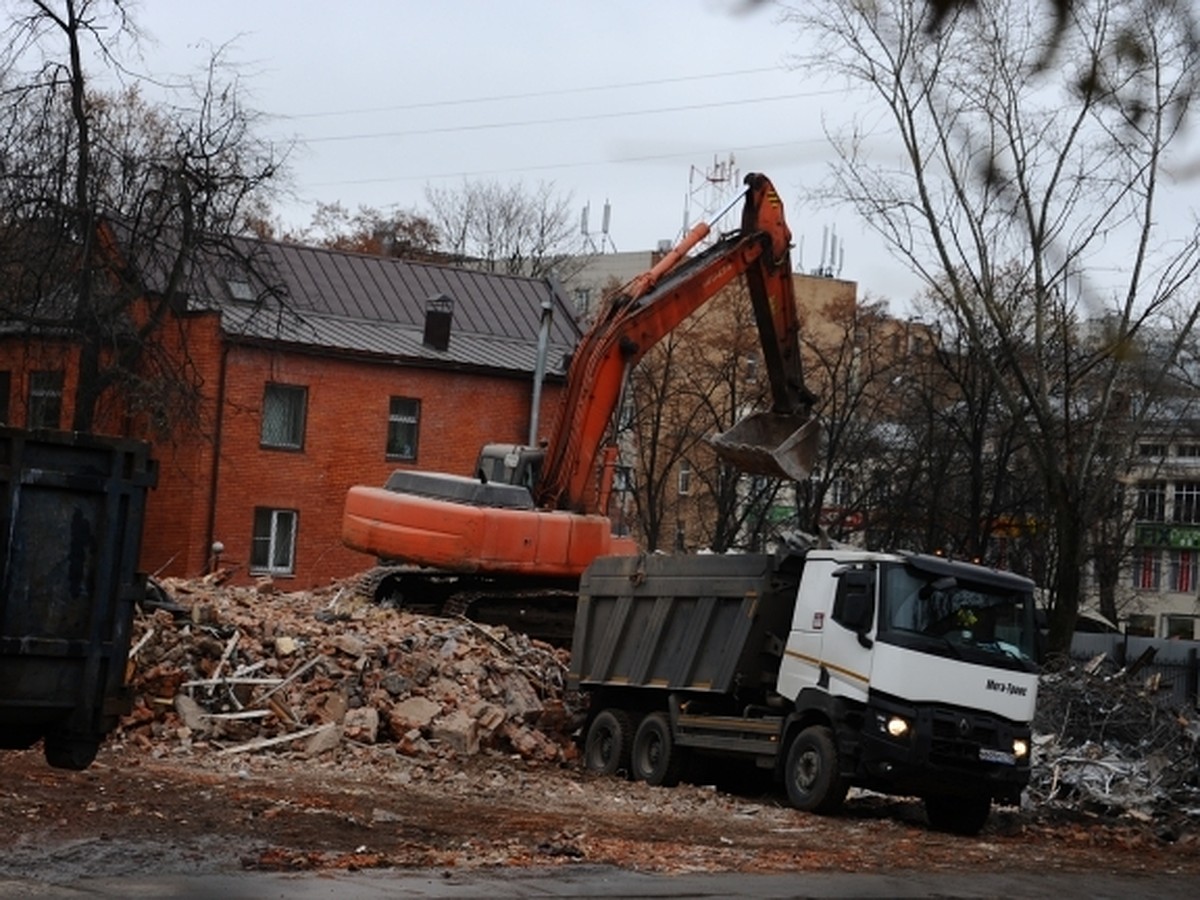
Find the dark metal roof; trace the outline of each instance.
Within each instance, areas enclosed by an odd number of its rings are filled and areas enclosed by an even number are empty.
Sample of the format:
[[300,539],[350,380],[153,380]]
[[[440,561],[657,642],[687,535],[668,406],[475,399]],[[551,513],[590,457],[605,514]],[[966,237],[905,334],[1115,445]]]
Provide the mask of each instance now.
[[[204,267],[201,290],[192,290],[188,306],[220,309],[223,328],[231,337],[304,346],[309,349],[369,355],[389,360],[526,373],[534,371],[543,304],[550,303],[553,313],[547,356],[547,373],[561,373],[581,334],[570,303],[546,280],[499,274],[304,246],[263,241],[246,243],[246,267],[240,272],[227,261]],[[441,351],[423,343],[427,302],[443,298],[453,301],[449,346]]]

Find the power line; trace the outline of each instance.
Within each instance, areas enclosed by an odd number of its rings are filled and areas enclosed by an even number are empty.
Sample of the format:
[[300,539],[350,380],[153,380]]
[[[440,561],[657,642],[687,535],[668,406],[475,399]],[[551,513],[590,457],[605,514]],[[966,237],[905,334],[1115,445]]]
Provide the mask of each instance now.
[[[311,183],[310,188],[354,186],[433,180],[448,178],[473,177],[554,170],[586,168],[605,165],[663,161],[678,159],[691,159],[696,155],[694,151],[678,151],[658,154],[646,154],[597,160],[551,163],[513,167],[485,169],[418,175],[393,175],[360,179],[352,179]],[[735,147],[730,148],[731,152],[742,153],[826,143],[824,137]]]
[[389,138],[397,138],[531,126],[634,117],[775,102],[833,94],[844,94],[839,88],[830,90],[801,92],[767,97],[746,98],[685,105],[615,112],[485,123],[383,132],[366,132],[297,139],[307,144],[326,143]]
[[723,72],[578,87],[543,90],[528,92],[421,102],[393,105],[290,114],[276,114],[280,119],[302,119],[347,116],[368,113],[399,111],[469,105],[502,101],[571,95],[678,83],[682,83],[780,71],[777,66]]

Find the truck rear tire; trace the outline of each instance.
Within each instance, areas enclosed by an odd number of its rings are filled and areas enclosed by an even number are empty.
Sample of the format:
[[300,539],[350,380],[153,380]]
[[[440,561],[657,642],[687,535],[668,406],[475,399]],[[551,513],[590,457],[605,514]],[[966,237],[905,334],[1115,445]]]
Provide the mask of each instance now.
[[936,830],[967,836],[976,835],[982,830],[990,814],[991,798],[987,795],[964,796],[942,795],[931,795],[923,798],[927,817],[932,828]]
[[605,775],[613,775],[623,771],[628,772],[634,731],[630,715],[623,710],[610,708],[600,711],[592,720],[585,739],[584,754],[585,767],[588,771]]
[[646,716],[638,728],[633,741],[630,763],[631,777],[653,786],[673,786],[678,783],[681,773],[682,753],[674,744],[669,721],[664,713],[657,712]]
[[843,804],[848,788],[841,774],[839,756],[832,731],[827,726],[816,725],[804,729],[793,741],[788,751],[785,767],[785,779],[788,798],[792,806],[800,810],[824,814],[836,813]]
[[46,763],[52,767],[80,771],[87,769],[95,759],[102,741],[102,736],[47,734],[44,739],[43,748]]

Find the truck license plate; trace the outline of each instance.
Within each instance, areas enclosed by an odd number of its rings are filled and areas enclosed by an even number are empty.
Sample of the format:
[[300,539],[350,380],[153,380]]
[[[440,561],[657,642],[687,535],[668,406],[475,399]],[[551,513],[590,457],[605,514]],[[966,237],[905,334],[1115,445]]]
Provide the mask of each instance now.
[[998,763],[1009,765],[1015,765],[1015,758],[1013,754],[999,750],[987,748],[980,748],[979,753],[979,757],[982,761]]

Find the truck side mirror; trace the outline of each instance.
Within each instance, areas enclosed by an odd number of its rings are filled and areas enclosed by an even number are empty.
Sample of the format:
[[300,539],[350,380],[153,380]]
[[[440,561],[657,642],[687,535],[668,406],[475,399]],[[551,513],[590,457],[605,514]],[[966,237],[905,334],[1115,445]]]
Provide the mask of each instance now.
[[862,645],[869,648],[871,642],[866,637],[874,622],[875,606],[874,590],[875,586],[874,572],[863,570],[849,570],[841,574],[833,606],[832,615],[833,620],[857,634]]

